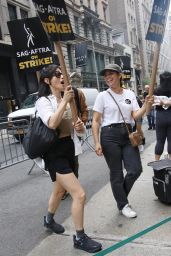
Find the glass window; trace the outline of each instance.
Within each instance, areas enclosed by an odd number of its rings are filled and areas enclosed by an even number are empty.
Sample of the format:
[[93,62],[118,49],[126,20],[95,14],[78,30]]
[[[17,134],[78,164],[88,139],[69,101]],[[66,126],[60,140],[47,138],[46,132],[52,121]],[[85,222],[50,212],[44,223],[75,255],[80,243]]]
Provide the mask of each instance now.
[[106,8],[107,7],[103,6],[104,19],[106,22]]
[[22,9],[20,9],[21,18],[24,19],[24,18],[28,18],[28,12],[26,10]]
[[31,108],[35,106],[35,103],[38,98],[38,93],[34,93],[34,94],[29,95],[24,101],[21,105],[21,107],[22,109]]
[[79,21],[78,17],[74,16],[75,30],[76,33],[79,34]]
[[97,0],[94,0],[95,12],[98,13],[98,4]]
[[88,0],[88,6],[90,9],[90,0]]
[[87,39],[88,37],[88,27],[86,23],[84,23],[84,35]]
[[67,49],[69,64],[70,70],[73,70],[73,66],[72,57],[72,52],[71,45],[69,44],[67,44]]
[[10,20],[14,20],[18,18],[17,17],[16,6],[8,4],[8,8],[9,16]]

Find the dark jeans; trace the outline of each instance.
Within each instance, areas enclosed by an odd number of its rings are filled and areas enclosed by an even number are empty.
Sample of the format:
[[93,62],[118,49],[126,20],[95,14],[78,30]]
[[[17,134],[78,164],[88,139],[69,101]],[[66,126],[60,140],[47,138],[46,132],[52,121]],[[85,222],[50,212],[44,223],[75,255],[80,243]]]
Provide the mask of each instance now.
[[[110,179],[112,191],[115,199],[117,203],[118,209],[121,210],[129,202],[127,197],[134,183],[140,175],[142,171],[142,166],[138,147],[132,147],[129,140],[128,136],[128,132],[124,126],[119,126],[117,127],[102,127],[101,134],[101,142],[103,153],[107,163],[110,170]],[[124,178],[123,167],[123,163],[127,173]]]
[[149,128],[153,129],[151,128],[155,128],[155,110],[152,108],[150,112],[147,116],[148,123],[149,127]]

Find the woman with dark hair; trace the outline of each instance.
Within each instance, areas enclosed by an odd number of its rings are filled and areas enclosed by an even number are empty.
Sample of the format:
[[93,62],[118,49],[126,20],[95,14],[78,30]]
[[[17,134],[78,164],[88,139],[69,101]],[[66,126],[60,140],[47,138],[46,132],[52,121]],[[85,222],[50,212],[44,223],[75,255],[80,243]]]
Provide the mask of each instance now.
[[[79,118],[74,124],[72,121],[72,117],[69,103],[73,100],[74,96],[73,91],[70,85],[65,87],[62,73],[60,68],[55,65],[50,65],[42,69],[40,76],[40,82],[39,97],[36,103],[36,109],[40,117],[46,126],[52,129],[58,129],[59,133],[59,139],[53,144],[48,153],[44,157],[45,167],[49,172],[52,182],[54,183],[53,190],[50,197],[48,207],[48,212],[44,219],[44,226],[49,229],[58,234],[62,233],[65,231],[63,226],[55,222],[54,215],[60,203],[62,197],[65,191],[69,192],[73,200],[71,209],[74,225],[75,225],[76,233],[73,238],[74,243],[74,247],[92,253],[101,250],[102,246],[101,244],[93,240],[84,233],[83,218],[84,214],[85,192],[73,172],[75,167],[75,152],[74,143],[72,138],[75,138],[74,134],[80,135],[84,133],[85,129],[83,122]],[[60,93],[64,92],[62,97]]]
[[163,152],[166,139],[168,144],[167,146],[168,156],[169,154],[169,159],[171,159],[171,73],[166,71],[160,75],[160,85],[159,85],[154,94],[158,97],[155,97],[155,101],[157,101],[156,106],[156,140],[155,153],[155,160],[160,160],[160,158]]
[[[106,161],[110,170],[110,181],[113,195],[117,203],[118,208],[123,215],[128,218],[133,218],[137,216],[137,214],[130,206],[128,200],[128,196],[134,183],[141,174],[142,170],[140,155],[138,148],[131,145],[126,127],[123,118],[123,116],[129,130],[132,131],[132,127],[131,124],[133,119],[136,120],[142,117],[146,110],[146,102],[149,101],[149,96],[146,97],[144,105],[140,108],[137,102],[135,94],[130,90],[122,88],[121,84],[122,70],[117,64],[108,64],[100,73],[109,87],[106,91],[100,92],[96,99],[93,109],[94,110],[93,117],[93,126],[92,124],[96,154],[99,156],[104,155]],[[123,163],[127,173],[126,173],[125,177],[123,171]],[[101,133],[100,130],[100,125],[101,127]],[[120,109],[119,111],[118,105]]]

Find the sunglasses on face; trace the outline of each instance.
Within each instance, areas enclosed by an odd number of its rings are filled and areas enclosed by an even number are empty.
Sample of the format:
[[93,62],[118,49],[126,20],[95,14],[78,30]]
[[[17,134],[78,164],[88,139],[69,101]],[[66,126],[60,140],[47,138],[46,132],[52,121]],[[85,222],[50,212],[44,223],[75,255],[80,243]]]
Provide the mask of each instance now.
[[59,71],[55,71],[54,76],[58,78],[60,78],[62,75],[63,74]]

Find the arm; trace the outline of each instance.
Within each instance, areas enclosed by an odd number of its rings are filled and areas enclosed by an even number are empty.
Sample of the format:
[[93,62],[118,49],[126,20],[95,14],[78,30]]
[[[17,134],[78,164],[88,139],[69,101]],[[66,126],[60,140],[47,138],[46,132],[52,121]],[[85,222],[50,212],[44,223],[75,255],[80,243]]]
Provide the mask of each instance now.
[[136,120],[140,118],[145,114],[146,110],[147,103],[149,103],[152,107],[152,105],[154,102],[154,96],[151,96],[147,95],[145,99],[145,101],[143,105],[139,110],[135,111],[132,112],[132,117]]
[[92,128],[93,135],[95,146],[95,150],[97,155],[101,156],[102,154],[102,150],[99,137],[99,133],[101,121],[102,114],[98,112],[94,111],[93,115]]
[[48,123],[48,127],[52,129],[56,129],[59,125],[62,119],[64,112],[66,109],[67,103],[68,103],[74,98],[74,94],[72,88],[71,90],[71,86],[67,86],[64,93],[64,96],[61,101],[57,109],[50,117]]

